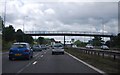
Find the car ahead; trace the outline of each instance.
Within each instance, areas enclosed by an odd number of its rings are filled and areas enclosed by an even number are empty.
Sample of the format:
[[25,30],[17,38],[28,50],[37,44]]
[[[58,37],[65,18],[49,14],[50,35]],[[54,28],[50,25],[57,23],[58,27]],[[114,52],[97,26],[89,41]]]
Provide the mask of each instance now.
[[42,50],[47,50],[47,47],[45,45],[41,45]]
[[72,45],[73,48],[77,48],[77,46],[76,45]]
[[87,44],[86,47],[86,48],[91,49],[93,49],[93,46],[91,44]]
[[101,49],[105,50],[109,50],[109,47],[105,45],[103,45],[102,44]]
[[52,51],[52,55],[56,53],[60,53],[64,54],[64,49],[62,44],[55,44],[54,46],[53,44]]
[[33,45],[32,49],[34,50],[32,51],[42,51],[42,49],[40,45]]
[[29,60],[29,59],[33,57],[33,51],[30,46],[29,43],[25,43],[19,42],[21,43],[13,43],[13,44],[10,49],[9,52],[9,60],[18,59],[16,58],[20,59],[18,58],[24,58]]

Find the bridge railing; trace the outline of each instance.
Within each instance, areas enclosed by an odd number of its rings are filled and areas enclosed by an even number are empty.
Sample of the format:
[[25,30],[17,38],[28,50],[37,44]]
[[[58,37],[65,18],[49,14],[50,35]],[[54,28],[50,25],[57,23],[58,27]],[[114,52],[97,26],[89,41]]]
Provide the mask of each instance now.
[[107,33],[103,32],[105,33],[101,32],[103,33],[99,32],[95,32],[81,31],[26,31],[23,33],[28,34],[90,34],[103,35],[116,35],[112,33]]

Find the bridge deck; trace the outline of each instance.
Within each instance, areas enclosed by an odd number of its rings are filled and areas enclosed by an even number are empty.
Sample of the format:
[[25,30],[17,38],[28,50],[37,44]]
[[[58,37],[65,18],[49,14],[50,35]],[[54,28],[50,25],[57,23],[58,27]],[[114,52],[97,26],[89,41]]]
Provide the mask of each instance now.
[[116,36],[111,33],[107,33],[93,32],[87,32],[73,31],[25,31],[24,33],[28,35],[35,36],[96,36],[107,37],[111,37]]

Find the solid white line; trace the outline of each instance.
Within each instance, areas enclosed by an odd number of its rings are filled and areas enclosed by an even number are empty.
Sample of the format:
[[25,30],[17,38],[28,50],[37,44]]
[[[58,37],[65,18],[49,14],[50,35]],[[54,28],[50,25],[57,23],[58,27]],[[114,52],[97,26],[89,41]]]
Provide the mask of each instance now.
[[32,65],[34,65],[38,62],[36,61],[32,63],[34,64]]
[[31,65],[31,62],[27,64],[27,65],[17,72],[17,73],[21,73],[24,69]]
[[89,67],[102,74],[105,74],[105,72],[101,71],[103,70],[98,69],[91,65],[83,61],[72,55],[67,52],[64,52],[67,54],[80,62]]

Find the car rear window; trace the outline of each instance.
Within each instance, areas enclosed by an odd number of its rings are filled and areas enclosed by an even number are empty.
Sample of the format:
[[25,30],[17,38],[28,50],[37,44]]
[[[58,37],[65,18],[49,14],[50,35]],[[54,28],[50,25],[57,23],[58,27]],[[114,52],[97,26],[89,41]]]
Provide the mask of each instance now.
[[54,45],[54,47],[62,47],[62,45]]
[[26,45],[24,44],[14,44],[13,43],[12,48],[26,48]]
[[35,45],[32,47],[39,47],[39,45]]

